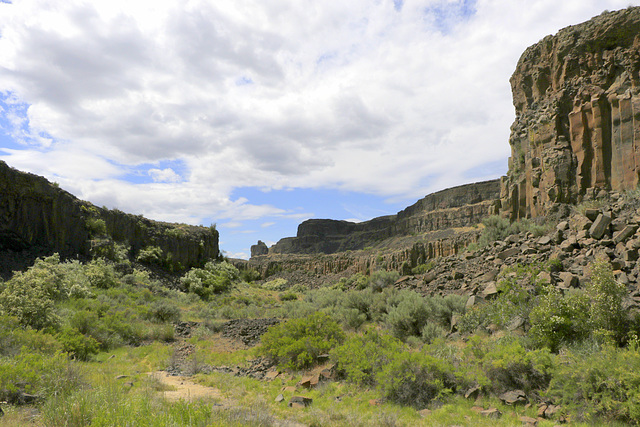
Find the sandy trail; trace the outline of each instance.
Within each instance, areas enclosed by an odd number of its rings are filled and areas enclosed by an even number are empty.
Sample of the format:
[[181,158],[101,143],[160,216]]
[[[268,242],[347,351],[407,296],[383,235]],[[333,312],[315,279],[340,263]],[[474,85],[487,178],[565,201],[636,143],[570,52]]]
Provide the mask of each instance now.
[[190,402],[198,399],[207,398],[218,399],[223,404],[227,405],[232,403],[218,389],[201,385],[193,382],[186,377],[182,376],[174,376],[165,371],[156,371],[149,374],[164,384],[176,390],[164,391],[162,393],[165,398],[170,401],[177,401],[182,400]]

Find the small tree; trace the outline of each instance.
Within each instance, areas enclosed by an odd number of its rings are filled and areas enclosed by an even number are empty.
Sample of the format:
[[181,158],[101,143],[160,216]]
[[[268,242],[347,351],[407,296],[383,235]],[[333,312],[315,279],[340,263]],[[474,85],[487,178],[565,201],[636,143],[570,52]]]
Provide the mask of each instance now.
[[628,332],[627,316],[622,304],[626,292],[626,288],[623,284],[616,282],[610,263],[605,260],[598,260],[591,265],[591,280],[587,287],[587,295],[590,301],[589,309],[590,317],[590,323],[592,331],[598,334],[603,334],[610,335],[620,343]]

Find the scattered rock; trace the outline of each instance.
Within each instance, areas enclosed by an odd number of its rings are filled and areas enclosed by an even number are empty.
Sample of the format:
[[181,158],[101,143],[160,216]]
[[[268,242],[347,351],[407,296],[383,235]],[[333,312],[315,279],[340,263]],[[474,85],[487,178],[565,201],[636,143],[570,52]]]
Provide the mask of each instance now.
[[481,390],[481,386],[477,385],[468,390],[465,394],[465,398],[470,399],[477,399]]
[[282,394],[280,394],[274,399],[276,403],[279,403],[285,400],[284,395]]
[[480,412],[480,415],[492,419],[497,419],[501,418],[502,414],[497,408],[489,408],[491,409],[484,410]]
[[602,238],[607,230],[607,229],[610,224],[612,219],[609,213],[600,213],[596,219],[593,223],[589,231],[590,236],[598,240]]
[[280,323],[280,320],[275,318],[268,318],[266,319],[236,319],[228,321],[221,326],[223,336],[229,338],[241,340],[246,346],[253,346],[258,344],[262,335],[272,326]]
[[303,408],[307,407],[311,405],[314,399],[310,398],[301,396],[292,396],[288,404],[289,407],[296,408]]
[[521,390],[511,390],[513,391],[508,391],[500,395],[498,398],[508,405],[512,405],[520,403],[526,403],[528,399],[527,398],[525,393]]
[[518,419],[524,424],[522,425],[530,426],[534,427],[538,425],[538,420],[535,418],[530,417],[526,416],[522,416]]

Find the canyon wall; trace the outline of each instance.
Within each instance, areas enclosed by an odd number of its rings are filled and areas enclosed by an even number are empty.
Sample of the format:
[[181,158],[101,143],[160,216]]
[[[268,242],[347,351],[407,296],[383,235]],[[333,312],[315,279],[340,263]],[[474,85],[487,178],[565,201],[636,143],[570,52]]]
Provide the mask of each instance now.
[[576,203],[597,196],[600,191],[636,190],[640,175],[640,7],[631,7],[617,12],[605,12],[587,22],[562,29],[554,36],[548,36],[523,53],[511,78],[511,84],[516,117],[511,129],[510,143],[512,152],[507,176],[502,179],[501,202],[503,214],[513,219],[546,215],[555,203]]
[[[98,244],[110,240],[130,246],[133,257],[142,249],[157,246],[171,258],[172,265],[184,268],[202,265],[206,260],[219,257],[218,234],[215,228],[163,223],[119,211],[99,208],[78,199],[42,177],[13,169],[0,160],[0,253],[32,253],[43,254],[57,252],[64,258],[82,258],[89,257],[93,248]],[[7,267],[8,261],[0,263],[2,268]],[[37,246],[39,251],[28,251]]]
[[269,254],[288,254],[295,253],[302,254],[321,253],[330,254],[343,251],[363,249],[390,238],[453,228],[470,226],[479,223],[484,217],[497,212],[496,202],[500,194],[500,184],[499,179],[477,183],[464,185],[443,190],[429,195],[395,215],[385,216],[358,223],[327,219],[312,219],[305,221],[299,225],[296,237],[283,238],[269,249]]

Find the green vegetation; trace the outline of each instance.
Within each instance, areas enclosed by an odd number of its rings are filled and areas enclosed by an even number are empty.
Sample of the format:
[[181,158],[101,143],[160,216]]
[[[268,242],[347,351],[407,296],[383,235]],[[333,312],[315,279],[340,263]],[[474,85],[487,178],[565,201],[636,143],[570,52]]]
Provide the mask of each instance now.
[[[100,257],[88,262],[63,261],[56,255],[40,259],[29,269],[0,284],[0,400],[9,402],[0,425],[27,424],[29,410],[37,411],[42,425],[263,425],[286,419],[314,425],[445,425],[449,424],[516,425],[520,415],[536,416],[536,407],[521,409],[501,405],[494,397],[508,390],[523,390],[531,402],[549,401],[562,405],[562,414],[572,423],[640,423],[640,365],[639,348],[640,323],[623,309],[624,287],[615,281],[609,264],[602,260],[591,264],[591,281],[583,288],[562,293],[545,282],[540,272],[562,269],[559,261],[506,267],[497,278],[498,295],[494,300],[466,309],[466,298],[457,295],[427,296],[393,287],[399,273],[378,271],[370,275],[358,274],[313,290],[279,277],[262,283],[255,273],[242,273],[226,261],[210,261],[202,268],[193,268],[176,280],[181,290],[166,286],[138,264],[129,263],[127,270],[117,267],[123,262]],[[184,362],[194,374],[193,380],[219,389],[229,398],[243,404],[237,409],[218,409],[207,399],[176,403],[161,398],[166,386],[145,373],[178,365],[176,350],[181,342],[193,347]],[[220,331],[225,319],[277,317],[284,320],[264,334],[260,346],[245,350],[220,349]],[[334,365],[339,379],[303,393],[315,399],[312,407],[296,412],[272,400],[286,386],[295,386],[305,371],[328,359]],[[207,371],[203,366],[248,366],[260,355],[274,360],[291,375],[271,382]],[[505,414],[501,420],[488,420],[470,410],[474,402],[462,396],[475,387],[479,396],[476,404],[496,406]],[[173,323],[183,320],[199,322],[188,339],[176,336]],[[432,408],[431,416],[421,419],[414,410]],[[415,271],[427,271],[433,266],[426,264]],[[123,374],[133,386],[124,387]],[[376,398],[381,406],[368,404]]]
[[318,356],[325,353],[343,341],[345,337],[344,333],[336,322],[330,319],[326,314],[319,312],[300,319],[292,319],[282,324],[272,327],[262,338],[262,352],[275,360],[282,366],[293,369],[300,369],[312,366],[317,362]]
[[481,221],[484,226],[482,234],[478,242],[478,247],[484,247],[491,243],[499,240],[503,240],[510,235],[517,234],[523,232],[530,232],[537,237],[544,235],[552,228],[553,224],[547,224],[539,225],[528,219],[522,219],[518,221],[512,222],[505,218],[495,215],[486,218]]
[[238,280],[240,276],[239,271],[232,265],[226,261],[220,262],[211,262],[205,264],[204,268],[194,268],[189,271],[180,279],[187,292],[194,293],[207,301],[212,294],[228,291],[231,287],[233,282]]

